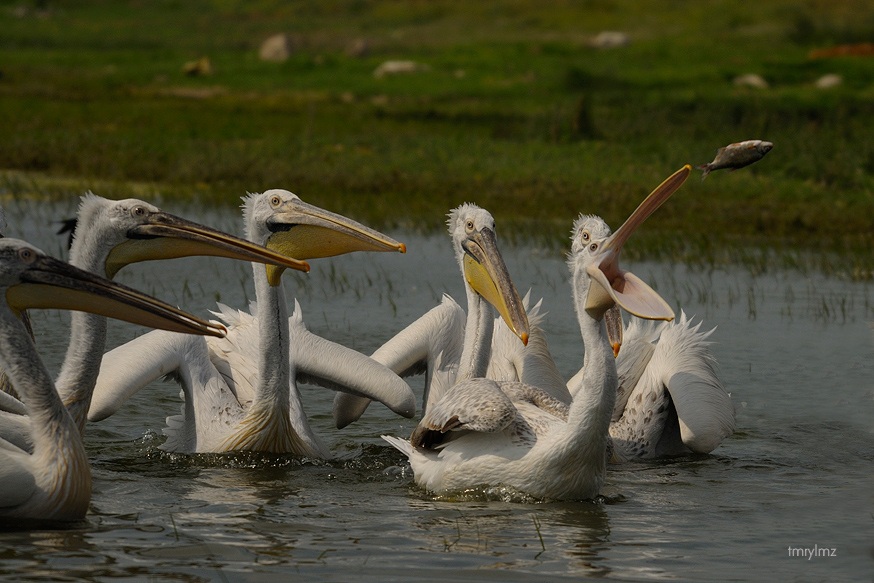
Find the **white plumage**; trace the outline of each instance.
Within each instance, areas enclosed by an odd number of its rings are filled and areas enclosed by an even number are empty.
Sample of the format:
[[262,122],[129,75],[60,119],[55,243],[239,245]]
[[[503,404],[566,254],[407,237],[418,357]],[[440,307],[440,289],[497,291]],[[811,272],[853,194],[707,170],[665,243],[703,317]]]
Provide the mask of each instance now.
[[613,236],[601,218],[582,215],[574,224],[570,262],[575,307],[586,351],[583,374],[570,406],[540,389],[517,382],[470,377],[455,384],[442,399],[430,406],[408,442],[387,436],[387,441],[408,456],[417,484],[433,492],[450,492],[478,486],[509,486],[536,497],[554,499],[579,499],[597,496],[604,481],[609,438],[608,429],[616,397],[618,379],[613,351],[603,314],[616,303],[644,318],[673,319],[673,311],[655,292],[635,276],[619,269],[618,256],[627,238],[656,208],[684,183],[691,169],[687,166],[664,181]]
[[[329,452],[311,431],[295,384],[302,379],[381,400],[400,415],[413,416],[416,401],[408,385],[389,370],[361,354],[311,334],[304,327],[299,305],[289,320],[280,275],[259,265],[253,265],[256,299],[251,315],[222,306],[215,313],[227,323],[228,335],[218,342],[154,332],[140,337],[105,354],[89,418],[96,421],[111,415],[134,393],[158,378],[169,374],[181,383],[184,401],[182,414],[167,418],[165,450],[180,452],[216,452],[244,450],[294,454],[320,458],[329,457]],[[250,239],[293,256],[308,258],[323,257],[356,250],[404,251],[403,244],[344,217],[310,206],[288,191],[272,190],[245,198],[244,209],[247,235]]]
[[[609,429],[614,453],[611,461],[615,463],[689,453],[710,453],[735,431],[735,408],[719,377],[718,364],[710,348],[710,337],[716,328],[701,332],[702,322],[695,323],[682,312],[675,322],[656,322],[633,317],[622,334],[621,349],[616,360],[618,375],[617,398]],[[567,404],[571,397],[563,398],[558,391],[548,388],[557,386],[554,361],[548,350],[530,351],[531,341],[528,347],[507,344],[506,360],[517,363],[497,372],[490,366],[487,377],[499,380],[522,380],[545,390]],[[583,371],[582,367],[565,385],[570,396],[580,389]],[[497,325],[495,332],[495,344],[513,335],[507,330]],[[544,331],[535,323],[531,325],[531,339],[542,337]]]
[[0,438],[0,519],[30,520],[71,521],[82,519],[87,511],[91,493],[91,473],[79,428],[60,398],[48,372],[38,356],[32,340],[16,313],[19,309],[56,307],[63,309],[86,310],[105,316],[121,317],[131,322],[203,334],[222,334],[223,330],[148,297],[48,257],[33,247],[21,241],[5,238],[0,242],[0,362],[22,398],[28,421],[30,452]]
[[624,343],[617,362],[619,370],[619,386],[610,431],[613,440],[615,462],[694,452],[709,453],[735,431],[735,409],[719,378],[717,363],[711,351],[709,338],[714,329],[704,332],[700,330],[702,323],[693,324],[683,312],[675,322],[649,326],[639,319],[632,319],[626,330]]
[[[148,203],[135,199],[112,201],[89,193],[82,197],[77,216],[78,225],[70,251],[70,264],[89,272],[111,278],[124,266],[141,261],[201,255],[208,255],[268,263],[298,269],[308,269],[307,264],[255,245],[250,242],[167,213]],[[107,324],[104,316],[74,311],[71,315],[70,342],[56,384],[58,392],[81,432],[84,428],[105,345]],[[14,400],[4,397],[0,401],[0,436],[24,449],[31,449],[29,421]],[[132,355],[131,365],[135,366],[137,355]]]
[[[710,337],[715,329],[701,331],[702,322],[695,324],[682,312],[675,322],[657,322],[633,317],[621,335],[622,340],[616,363],[619,378],[617,398],[610,428],[615,462],[689,453],[710,453],[735,430],[735,408],[719,377],[717,363],[710,348]],[[569,404],[573,395],[581,386],[583,367],[565,385],[550,353],[540,324],[539,301],[529,313],[530,338],[527,346],[518,343],[510,330],[496,321],[491,359],[486,377],[497,380],[520,381],[539,387],[560,400]]]
[[570,404],[571,398],[569,391],[571,384],[565,382],[552,357],[545,334],[541,324],[546,314],[542,310],[542,299],[529,309],[531,290],[522,298],[528,317],[530,334],[527,345],[521,344],[513,333],[496,319],[492,343],[492,354],[485,377],[500,381],[517,381],[535,386],[557,399]]
[[[405,375],[426,372],[423,406],[425,411],[445,393],[457,380],[485,376],[491,355],[494,320],[489,303],[496,308],[516,342],[522,344],[528,341],[528,322],[523,303],[510,277],[496,242],[494,219],[488,211],[469,202],[450,211],[447,223],[454,251],[465,285],[467,313],[448,295],[444,295],[440,304],[403,329],[373,353],[372,358],[383,363],[398,374]],[[333,413],[336,424],[341,428],[358,419],[369,403],[360,397],[339,394],[335,397]]]

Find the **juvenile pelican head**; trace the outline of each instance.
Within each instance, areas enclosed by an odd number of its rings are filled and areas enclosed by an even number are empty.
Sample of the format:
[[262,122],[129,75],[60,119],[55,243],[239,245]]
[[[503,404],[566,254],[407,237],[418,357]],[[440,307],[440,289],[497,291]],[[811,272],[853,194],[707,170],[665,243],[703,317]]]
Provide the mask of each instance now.
[[[356,251],[393,251],[406,252],[405,245],[383,234],[346,217],[320,208],[303,201],[295,194],[283,189],[272,189],[261,193],[251,194],[244,198],[243,208],[248,239],[287,256],[303,259],[325,258]],[[284,270],[283,266],[267,265],[269,284],[277,285]]]
[[[689,175],[691,167],[686,165],[668,178],[647,197],[616,232],[611,234],[609,227],[599,216],[582,215],[575,221],[572,233],[572,247],[568,257],[568,262],[574,281],[575,303],[597,318],[601,318],[617,305],[644,319],[673,320],[674,313],[670,306],[651,288],[634,274],[619,269],[618,258],[624,244],[634,231],[666,200],[681,186]],[[622,341],[616,337],[615,320],[611,319],[608,327],[615,352]],[[611,316],[615,318],[616,312],[610,311]],[[617,327],[621,332],[621,324]]]
[[529,335],[529,325],[522,301],[512,281],[496,242],[494,219],[489,212],[471,203],[466,203],[449,212],[447,224],[458,262],[466,280],[473,290],[496,308],[510,329],[527,345]]
[[95,253],[97,257],[105,257],[105,274],[111,279],[123,266],[140,261],[196,256],[216,256],[272,264],[306,271],[310,268],[305,262],[268,250],[251,242],[164,212],[153,205],[137,199],[113,201],[88,193],[82,199],[78,215],[78,224],[71,252],[71,262],[82,266],[94,263],[94,257],[81,257],[82,254]]
[[53,308],[85,311],[142,325],[184,333],[223,337],[226,332],[224,326],[203,320],[128,287],[113,282],[46,255],[41,251],[27,243],[16,239],[4,238],[0,240],[0,286],[5,287],[5,302],[15,314],[29,308]]
[[589,288],[586,309],[597,311],[608,308],[616,303],[634,315],[648,319],[672,320],[674,315],[673,311],[662,298],[641,280],[632,274],[622,271],[619,267],[618,260],[623,246],[636,229],[684,183],[691,171],[691,166],[687,164],[666,179],[651,192],[615,233],[602,241],[589,243],[590,249],[594,245],[597,252],[595,260],[585,268],[596,284]]

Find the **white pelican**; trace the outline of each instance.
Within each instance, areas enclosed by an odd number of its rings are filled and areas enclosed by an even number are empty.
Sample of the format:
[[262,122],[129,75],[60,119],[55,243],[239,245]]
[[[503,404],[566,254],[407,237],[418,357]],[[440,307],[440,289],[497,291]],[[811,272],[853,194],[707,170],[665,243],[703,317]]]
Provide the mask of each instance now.
[[[710,349],[710,336],[715,329],[701,331],[701,322],[695,324],[682,312],[674,322],[656,322],[632,317],[624,331],[612,335],[615,350],[620,348],[617,355],[618,385],[617,398],[610,426],[614,463],[689,453],[710,453],[735,431],[735,408],[719,377],[717,363]],[[556,387],[564,386],[544,341],[528,347],[514,345],[515,336],[505,327],[496,325],[493,343],[493,355],[486,378],[504,381],[522,381],[542,389],[568,404],[571,397],[563,398]],[[584,371],[582,367],[565,385],[569,395],[579,389]],[[532,323],[531,338],[543,337],[542,330]],[[623,324],[617,311],[615,327]]]
[[[497,246],[494,219],[488,211],[469,202],[450,211],[447,222],[454,252],[464,280],[468,310],[467,315],[450,296],[444,295],[442,302],[383,344],[371,357],[402,376],[425,371],[427,375],[423,400],[425,410],[434,402],[457,380],[484,376],[490,359],[494,318],[487,302],[492,304],[513,334],[524,343],[528,343],[529,325],[523,305]],[[370,401],[357,396],[337,393],[334,404],[334,417],[337,427],[341,428],[358,419]],[[435,382],[435,375],[439,376],[441,382]]]
[[0,519],[31,520],[72,521],[82,519],[87,512],[91,493],[91,477],[87,457],[79,430],[56,391],[50,376],[18,316],[21,310],[29,308],[54,308],[84,310],[149,326],[160,326],[186,333],[222,335],[225,331],[221,326],[205,322],[133,290],[91,274],[49,257],[23,241],[3,237],[0,241],[0,354],[0,361],[21,396],[31,423],[33,451],[29,453],[0,439]]
[[[89,193],[82,198],[78,213],[79,224],[70,253],[71,265],[111,279],[123,266],[140,261],[202,255],[209,255],[261,262],[307,270],[308,264],[242,239],[166,213],[143,201],[134,199],[111,201]],[[56,382],[57,389],[80,430],[84,430],[91,399],[105,345],[107,324],[104,317],[88,313],[74,312],[71,317],[70,344]],[[24,449],[29,449],[30,420],[22,414],[22,406],[7,398],[0,400],[0,436]]]
[[[645,459],[688,453],[709,453],[735,431],[735,408],[718,375],[716,361],[711,351],[709,338],[713,331],[701,331],[701,322],[694,324],[683,312],[674,322],[661,322],[632,318],[623,333],[620,313],[617,309],[611,320],[617,328],[611,335],[617,355],[618,393],[610,427],[615,463],[636,459]],[[584,370],[580,369],[565,385],[548,350],[543,332],[532,318],[531,339],[528,346],[520,345],[510,330],[496,322],[491,360],[486,377],[496,380],[519,381],[541,388],[563,402],[570,403],[572,394],[579,390]]]
[[[159,333],[146,334],[105,354],[89,418],[94,422],[110,415],[131,395],[150,382],[169,374],[181,383],[184,401],[182,414],[167,418],[165,450],[186,453],[248,450],[326,458],[330,454],[311,431],[302,407],[296,383],[299,374],[336,389],[355,391],[379,400],[396,412],[411,418],[415,411],[415,399],[408,385],[394,373],[363,355],[309,334],[303,326],[299,308],[289,324],[280,270],[254,265],[256,302],[255,316],[221,306],[217,315],[226,320],[230,331],[226,339],[214,344],[197,337]],[[248,239],[301,258],[326,257],[353,251],[405,251],[405,245],[349,219],[305,203],[287,190],[271,190],[244,198],[244,215]],[[138,355],[132,366],[131,355]]]
[[[709,337],[714,329],[701,331],[701,322],[694,324],[682,311],[677,322],[655,323],[633,318],[622,335],[623,339],[617,362],[619,381],[616,401],[610,426],[610,433],[613,443],[613,461],[618,462],[694,452],[709,453],[735,431],[735,409],[718,376],[716,360],[709,348]],[[579,386],[580,371],[569,381],[568,386]]]
[[517,382],[500,382],[483,378],[468,379],[454,385],[441,400],[430,407],[408,441],[385,435],[386,440],[409,457],[416,483],[434,493],[452,492],[483,485],[507,486],[536,497],[550,499],[583,499],[597,496],[604,481],[609,438],[608,429],[617,391],[616,362],[603,315],[616,303],[642,318],[671,320],[674,315],[669,305],[640,279],[619,269],[618,257],[627,238],[665,200],[684,183],[691,169],[687,164],[657,187],[614,235],[599,217],[581,216],[574,224],[569,264],[572,274],[574,303],[586,351],[582,385],[569,407],[540,389]]

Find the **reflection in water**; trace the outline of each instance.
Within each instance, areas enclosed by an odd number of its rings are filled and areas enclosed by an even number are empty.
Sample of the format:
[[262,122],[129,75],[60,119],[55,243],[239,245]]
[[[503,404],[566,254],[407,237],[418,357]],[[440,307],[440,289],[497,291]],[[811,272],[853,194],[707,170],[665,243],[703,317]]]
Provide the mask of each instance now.
[[610,536],[609,518],[603,501],[548,503],[521,506],[517,503],[496,502],[492,493],[490,502],[444,502],[418,498],[409,501],[410,514],[418,517],[412,526],[418,530],[425,549],[434,552],[469,554],[489,557],[496,562],[490,564],[492,568],[508,569],[570,561],[574,572],[581,575],[605,576],[610,573],[606,552]]
[[61,563],[75,569],[77,565],[96,566],[108,560],[102,555],[100,548],[90,542],[90,524],[81,525],[75,530],[35,530],[23,533],[0,532],[0,574],[13,573],[25,574],[29,577],[50,580],[56,579],[58,574],[56,564]]
[[[562,543],[558,548],[564,548],[567,555],[588,575],[603,577],[610,574],[609,557],[610,528],[608,514],[602,503],[572,503],[562,505],[561,511],[548,514],[549,534]],[[543,530],[544,519],[541,523],[541,530]]]
[[[863,580],[871,571],[871,465],[874,460],[874,339],[867,323],[874,315],[869,285],[792,269],[755,270],[742,266],[687,267],[644,262],[629,267],[655,286],[673,306],[716,326],[714,352],[738,413],[738,431],[709,456],[689,456],[609,468],[603,498],[596,503],[529,503],[498,492],[449,500],[431,497],[414,486],[401,458],[379,439],[380,433],[408,435],[415,424],[373,405],[360,422],[340,432],[331,426],[331,392],[306,386],[302,393],[313,427],[342,459],[317,463],[280,456],[176,456],[158,451],[165,416],[179,412],[178,389],[170,383],[155,383],[109,420],[87,427],[86,441],[94,472],[94,497],[85,525],[66,531],[0,532],[0,579],[47,578],[210,580],[299,576],[304,580],[386,580],[521,581],[539,578],[578,580],[582,576],[625,579],[744,580],[754,571],[775,579]],[[409,245],[406,256],[354,256],[313,262],[313,270],[291,286],[311,331],[367,353],[438,302],[444,292],[463,298],[456,267],[442,236],[395,235]],[[119,275],[122,281],[204,316],[217,300],[243,308],[251,297],[249,266],[216,259],[171,261],[171,280],[159,281],[154,263]],[[508,246],[504,257],[519,289],[543,296],[548,340],[562,373],[569,377],[583,362],[562,253]],[[66,208],[20,202],[9,205],[11,235],[27,237],[50,253],[64,254],[64,244],[48,223],[75,210],[75,200]],[[33,314],[39,348],[55,372],[66,348],[65,313],[43,311]],[[240,230],[237,209],[167,209],[234,232]],[[816,545],[838,548],[836,559],[788,560],[786,547]],[[108,345],[122,343],[144,330],[110,322]]]

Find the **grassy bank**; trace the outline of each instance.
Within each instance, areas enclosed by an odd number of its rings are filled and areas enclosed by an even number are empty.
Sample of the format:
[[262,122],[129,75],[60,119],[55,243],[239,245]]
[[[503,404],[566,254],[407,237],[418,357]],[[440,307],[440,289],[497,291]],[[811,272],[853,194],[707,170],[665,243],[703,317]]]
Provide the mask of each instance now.
[[[474,3],[451,0],[420,2],[120,2],[116,1],[0,3],[0,114],[5,134],[0,142],[0,191],[10,196],[70,196],[88,188],[110,197],[133,195],[169,200],[190,198],[234,206],[244,192],[284,186],[311,201],[382,226],[440,228],[446,210],[468,199],[492,210],[503,229],[562,243],[577,212],[597,212],[616,225],[654,185],[682,164],[708,162],[720,145],[760,137],[775,142],[775,149],[759,164],[734,173],[716,172],[703,182],[695,175],[647,227],[674,250],[721,241],[771,240],[783,245],[827,246],[839,252],[868,249],[874,226],[874,55],[817,57],[816,50],[874,40],[874,11],[862,0],[844,2],[775,0],[755,5],[719,0],[703,2],[608,0]],[[260,42],[273,33],[288,33],[293,51],[285,62],[265,62],[257,57]],[[379,78],[372,73],[382,62],[396,58],[420,63],[418,72]],[[627,46],[593,49],[591,41],[603,29],[628,33]],[[212,72],[191,77],[182,72],[184,63],[208,57]],[[764,89],[734,86],[735,76],[760,74],[770,85]],[[813,86],[825,74],[842,75],[843,84],[826,90]]]

